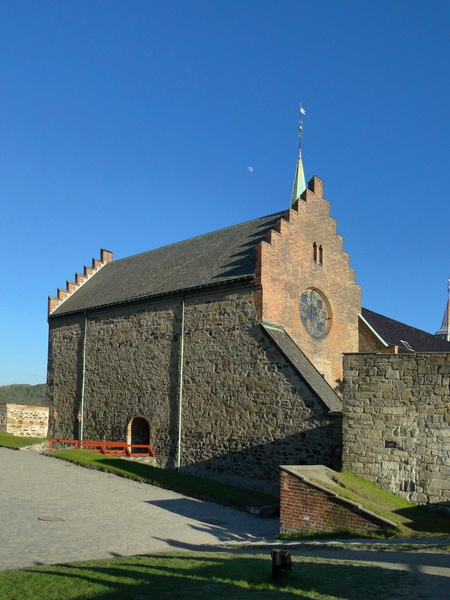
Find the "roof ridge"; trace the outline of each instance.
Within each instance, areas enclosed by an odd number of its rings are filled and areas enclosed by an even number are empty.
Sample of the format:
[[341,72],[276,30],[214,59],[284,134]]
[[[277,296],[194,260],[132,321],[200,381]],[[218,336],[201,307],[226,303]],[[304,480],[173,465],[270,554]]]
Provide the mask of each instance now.
[[211,235],[242,226],[246,226],[257,221],[262,221],[279,215],[281,219],[284,214],[288,213],[290,209],[286,209],[274,213],[246,221],[207,232],[188,238],[173,242],[134,254],[115,260],[115,264],[122,261],[142,255],[158,250],[159,250],[185,243]]

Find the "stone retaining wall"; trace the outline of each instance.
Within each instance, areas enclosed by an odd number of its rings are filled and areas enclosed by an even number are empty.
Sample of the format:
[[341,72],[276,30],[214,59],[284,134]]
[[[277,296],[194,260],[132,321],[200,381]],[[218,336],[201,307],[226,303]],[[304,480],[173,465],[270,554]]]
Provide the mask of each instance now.
[[0,404],[0,430],[17,436],[30,437],[40,437],[44,438],[47,436],[48,424],[48,415],[49,411],[48,407],[20,405],[7,403],[9,404]]
[[413,502],[445,508],[450,500],[450,353],[412,353],[391,355],[383,354],[349,354],[344,356],[344,382],[343,466],[389,490]]

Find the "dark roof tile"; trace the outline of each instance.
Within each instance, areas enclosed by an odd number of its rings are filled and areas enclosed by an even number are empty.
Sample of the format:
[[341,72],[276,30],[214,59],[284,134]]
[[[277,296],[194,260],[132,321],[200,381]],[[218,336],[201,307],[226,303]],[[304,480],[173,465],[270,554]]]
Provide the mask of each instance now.
[[390,346],[398,346],[400,352],[450,352],[450,343],[429,333],[415,328],[372,311],[362,308],[362,316],[382,339]]
[[255,248],[287,211],[278,213],[247,222],[129,257],[108,263],[58,307],[51,316],[86,310],[101,306],[112,305],[142,298],[160,295],[252,277],[255,273]]

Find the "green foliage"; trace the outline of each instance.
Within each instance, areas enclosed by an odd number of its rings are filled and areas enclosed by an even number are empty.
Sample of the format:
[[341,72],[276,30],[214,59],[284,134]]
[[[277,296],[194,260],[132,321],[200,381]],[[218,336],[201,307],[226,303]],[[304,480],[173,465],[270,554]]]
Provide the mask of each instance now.
[[0,386],[0,403],[8,403],[37,406],[46,406],[45,398],[46,388],[46,384],[29,385],[27,384],[11,384],[13,385]]
[[110,600],[182,599],[193,597],[197,600],[248,600],[275,600],[281,598],[292,598],[322,600],[376,600],[383,598],[405,597],[416,580],[416,576],[410,573],[368,565],[363,567],[348,561],[327,560],[316,557],[308,558],[294,556],[292,571],[275,583],[271,578],[271,564],[270,553],[237,553],[207,552],[175,553],[148,556],[124,557],[103,561],[94,561],[58,566],[43,566],[0,573],[0,597],[10,600],[79,600],[83,599]]
[[206,478],[166,469],[161,469],[140,463],[83,450],[63,449],[49,453],[53,456],[91,468],[115,473],[121,476],[146,482],[166,489],[170,489],[189,496],[239,508],[272,506],[279,504],[279,500],[274,496],[227,484]]
[[23,437],[15,436],[11,434],[3,432],[0,432],[0,446],[11,448],[18,448],[38,443],[42,443],[46,440],[43,438]]

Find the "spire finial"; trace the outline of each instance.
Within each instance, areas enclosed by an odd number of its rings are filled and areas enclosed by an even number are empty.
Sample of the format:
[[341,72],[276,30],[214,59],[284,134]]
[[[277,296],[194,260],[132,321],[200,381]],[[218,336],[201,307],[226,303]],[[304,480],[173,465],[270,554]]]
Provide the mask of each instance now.
[[303,117],[306,113],[302,106],[300,102],[300,117],[298,127],[298,135],[299,139],[298,148],[298,156],[293,188],[292,193],[291,202],[292,206],[306,188],[301,152],[302,150],[303,126]]
[[441,327],[439,331],[435,335],[450,342],[450,279],[448,279],[447,286],[447,302],[445,311]]
[[301,154],[302,145],[303,131],[303,117],[306,113],[304,109],[303,110],[302,105],[300,102],[300,110],[299,108],[300,115],[298,128],[299,144],[299,157]]

